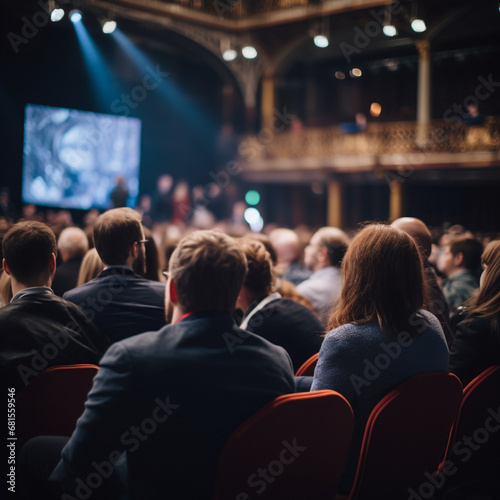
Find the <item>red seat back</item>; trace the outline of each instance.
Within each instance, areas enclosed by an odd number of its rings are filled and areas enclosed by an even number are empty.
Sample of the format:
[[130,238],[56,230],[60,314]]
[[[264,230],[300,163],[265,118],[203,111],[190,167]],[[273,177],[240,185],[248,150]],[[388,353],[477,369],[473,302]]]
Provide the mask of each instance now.
[[295,375],[296,376],[313,376],[316,365],[318,361],[318,359],[319,353],[317,353],[312,356],[300,366]]
[[499,470],[500,460],[499,456],[500,446],[500,366],[491,366],[479,375],[466,386],[463,392],[463,400],[457,422],[454,428],[448,445],[447,456],[449,462],[446,467],[441,468],[446,480],[447,487],[457,486]]
[[385,500],[409,498],[428,480],[427,473],[432,476],[443,459],[452,426],[457,417],[462,398],[462,385],[455,375],[443,372],[436,372],[416,376],[407,380],[384,397],[373,410],[366,425],[356,476],[348,500],[371,500],[380,498]]
[[283,395],[269,403],[235,430],[226,443],[219,461],[215,494],[215,500],[243,499],[247,498],[301,500],[309,498],[330,500],[334,497],[353,430],[353,414],[349,404],[339,393],[327,390]]
[[37,376],[23,389],[16,395],[16,424],[19,447],[32,437],[43,435],[51,435],[70,436],[75,428],[77,420],[83,412],[88,393],[92,387],[93,379],[99,368],[98,366],[90,364],[77,364],[52,367],[44,371]]

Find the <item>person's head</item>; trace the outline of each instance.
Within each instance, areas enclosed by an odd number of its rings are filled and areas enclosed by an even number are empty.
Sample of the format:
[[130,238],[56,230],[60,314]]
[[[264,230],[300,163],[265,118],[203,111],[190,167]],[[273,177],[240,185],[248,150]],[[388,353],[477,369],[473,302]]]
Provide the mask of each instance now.
[[430,255],[432,247],[432,239],[430,231],[424,222],[419,219],[411,217],[403,217],[397,219],[392,222],[391,226],[399,229],[410,235],[415,241],[425,259],[427,259]]
[[482,255],[482,263],[484,270],[481,279],[480,287],[477,293],[472,299],[470,304],[469,313],[477,315],[481,317],[488,318],[495,322],[497,326],[500,324],[500,240],[495,240],[488,244]]
[[136,259],[142,259],[144,262],[144,250],[142,242],[145,239],[140,214],[132,209],[125,207],[109,210],[99,216],[94,225],[94,245],[101,259],[105,265],[132,265]]
[[6,273],[10,275],[13,283],[17,282],[24,287],[50,285],[55,271],[55,263],[57,251],[55,233],[46,225],[37,221],[25,221],[15,224],[5,235],[2,242],[3,256],[3,267]]
[[473,238],[463,237],[458,237],[453,239],[444,247],[443,252],[439,257],[437,264],[440,271],[444,273],[448,278],[463,270],[476,270],[480,268],[481,262],[481,257],[483,250],[482,244]]
[[411,316],[424,305],[427,297],[427,290],[420,253],[413,239],[406,233],[396,228],[380,224],[367,226],[358,233],[350,244],[342,263],[343,284],[340,299],[329,320],[328,328],[331,329],[349,323],[363,324],[373,322],[386,331],[395,335],[405,331],[412,334],[414,330],[410,324]]
[[277,263],[277,256],[276,251],[269,237],[262,233],[258,233],[252,232],[244,236],[245,239],[249,239],[257,241],[263,244],[265,248],[270,255],[272,262],[274,267]]
[[245,310],[255,301],[260,301],[271,293],[273,285],[273,264],[269,253],[261,242],[245,237],[237,240],[246,258],[248,270],[244,280],[242,290],[239,296],[243,296],[241,302],[240,307]]
[[90,281],[96,277],[100,274],[104,267],[103,263],[97,252],[95,248],[88,250],[83,259],[80,268],[77,282],[77,286],[79,286]]
[[270,240],[276,251],[278,264],[281,265],[289,265],[299,260],[301,253],[301,247],[299,237],[294,231],[286,228],[275,228],[269,235]]
[[334,227],[323,227],[314,234],[305,250],[304,261],[306,266],[310,269],[314,271],[331,266],[339,267],[346,252],[349,245],[349,237],[341,230]]
[[63,229],[59,236],[57,243],[60,256],[63,262],[65,262],[70,259],[84,256],[88,249],[89,245],[87,236],[83,230],[77,227],[70,227]]
[[169,260],[169,279],[167,283],[166,300],[175,303],[181,312],[212,311],[223,311],[232,312],[247,270],[247,266],[245,256],[235,240],[227,235],[213,231],[196,231],[182,238]]

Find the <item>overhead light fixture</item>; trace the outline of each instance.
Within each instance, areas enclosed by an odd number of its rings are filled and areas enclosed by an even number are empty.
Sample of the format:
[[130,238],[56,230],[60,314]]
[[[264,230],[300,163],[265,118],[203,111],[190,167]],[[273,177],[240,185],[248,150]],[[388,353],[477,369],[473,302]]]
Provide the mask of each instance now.
[[388,37],[393,37],[397,35],[398,31],[396,27],[392,24],[391,15],[391,7],[388,3],[385,8],[384,17],[384,22],[382,30],[384,34]]
[[220,47],[221,53],[223,60],[229,62],[235,60],[237,57],[237,52],[231,45],[231,40],[228,38],[224,38],[220,40]]
[[71,10],[69,14],[69,17],[72,23],[77,23],[81,21],[82,19],[82,14],[80,10],[74,9],[75,10]]
[[51,11],[50,16],[50,18],[52,22],[57,22],[61,20],[64,16],[65,13],[63,9],[61,8],[55,8]]
[[393,37],[397,35],[399,33],[398,32],[397,28],[393,25],[389,24],[390,25],[384,25],[383,28],[383,33],[388,37]]
[[110,34],[114,32],[117,26],[117,25],[116,21],[108,19],[105,19],[102,24],[102,29],[103,33],[108,34]]
[[316,35],[313,40],[315,45],[320,48],[325,48],[329,46],[329,41],[327,37],[323,35]]
[[235,60],[237,57],[237,51],[233,49],[226,49],[222,54],[222,56],[224,60],[229,62]]
[[[418,8],[418,4],[417,0],[413,0],[412,3],[411,18],[410,16],[411,22],[411,27],[415,33],[419,33],[426,32],[427,28],[425,21],[419,16]],[[419,15],[422,15],[421,11]]]
[[317,28],[315,29],[316,33],[313,39],[315,45],[319,48],[327,48],[329,45],[329,40],[328,36],[329,32],[329,18],[323,17],[321,20],[321,25],[319,29]]
[[412,20],[411,25],[412,28],[414,32],[421,33],[427,31],[427,27],[423,19],[416,18]]
[[56,7],[55,0],[49,0],[48,5],[48,10],[50,13],[50,18],[52,22],[57,22],[61,20],[64,16],[65,13],[63,9],[59,7]]
[[258,54],[258,53],[254,46],[248,45],[242,48],[242,55],[247,59],[254,59],[256,58]]
[[357,78],[362,76],[362,72],[361,69],[357,68],[353,68],[349,73],[352,78]]

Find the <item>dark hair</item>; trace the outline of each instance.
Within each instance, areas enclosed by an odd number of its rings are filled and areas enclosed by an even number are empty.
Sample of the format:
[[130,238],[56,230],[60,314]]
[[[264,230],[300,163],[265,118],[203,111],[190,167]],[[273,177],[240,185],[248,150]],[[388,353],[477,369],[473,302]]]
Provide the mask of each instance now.
[[174,251],[169,262],[169,273],[175,285],[179,303],[185,312],[200,311],[233,311],[247,268],[245,256],[234,239],[224,234],[214,231],[195,231],[182,239]]
[[451,253],[455,256],[461,252],[463,256],[463,264],[466,269],[473,270],[479,269],[481,264],[481,257],[483,250],[482,244],[473,238],[469,238],[459,237],[451,240],[449,244]]
[[411,326],[410,319],[426,302],[427,290],[420,253],[413,239],[403,231],[386,225],[378,224],[367,226],[359,232],[350,244],[342,263],[343,285],[340,298],[329,319],[328,329],[351,323],[362,324],[372,322],[377,323],[380,328],[395,335],[405,330],[412,335],[417,335],[415,328]]
[[271,293],[273,282],[273,266],[270,254],[266,249],[263,243],[246,237],[237,240],[239,245],[245,255],[247,262],[248,270],[243,283],[250,294],[252,301],[261,300]]
[[141,217],[139,213],[130,208],[123,207],[110,210],[104,213],[97,218],[94,227],[94,241],[95,247],[101,259],[105,265],[124,265],[129,255],[130,246],[135,242],[143,239],[143,232],[141,222]]
[[46,225],[37,221],[26,221],[15,224],[5,235],[2,242],[3,255],[11,273],[15,279],[24,284],[29,284],[35,281],[39,278],[48,279],[50,275],[50,262],[51,254],[57,255],[56,237],[53,231]]
[[245,239],[250,239],[258,241],[263,244],[265,248],[270,255],[272,262],[274,267],[277,263],[277,256],[276,251],[270,239],[267,235],[260,233],[255,233],[253,232],[245,235]]

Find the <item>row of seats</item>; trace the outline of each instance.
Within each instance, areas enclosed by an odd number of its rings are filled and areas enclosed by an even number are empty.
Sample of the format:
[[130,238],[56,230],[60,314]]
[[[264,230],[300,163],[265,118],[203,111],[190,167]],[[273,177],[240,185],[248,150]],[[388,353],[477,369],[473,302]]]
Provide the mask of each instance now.
[[[453,374],[441,372],[420,375],[409,379],[385,396],[373,410],[367,424],[353,488],[348,496],[335,495],[353,430],[354,422],[353,412],[347,400],[337,392],[328,390],[283,395],[270,402],[235,430],[227,442],[220,458],[215,493],[215,500],[284,499],[290,500],[303,498],[354,500],[439,498],[445,490],[459,486],[462,481],[489,473],[498,462],[500,418],[500,366],[493,366],[482,373],[463,390],[459,379]],[[34,379],[17,397],[17,432],[19,447],[35,435],[57,435],[70,436],[83,409],[86,397],[98,368],[92,364],[51,367]]]

